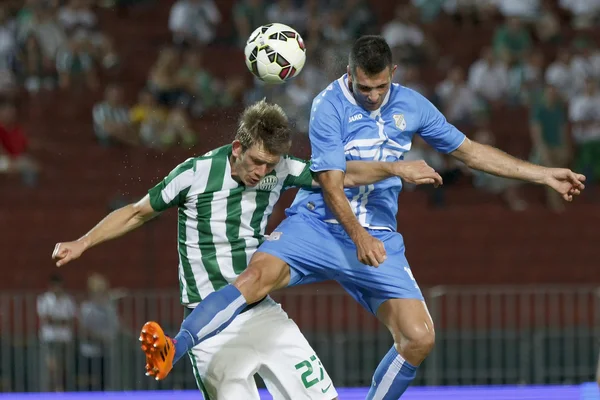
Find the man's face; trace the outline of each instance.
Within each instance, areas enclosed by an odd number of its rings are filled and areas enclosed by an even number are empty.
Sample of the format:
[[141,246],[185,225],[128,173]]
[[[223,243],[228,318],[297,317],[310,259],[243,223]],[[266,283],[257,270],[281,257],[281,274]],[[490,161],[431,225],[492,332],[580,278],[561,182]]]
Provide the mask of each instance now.
[[357,103],[368,111],[372,111],[376,110],[380,107],[388,92],[392,81],[392,76],[398,66],[393,66],[393,68],[386,67],[383,71],[371,76],[367,75],[360,67],[357,67],[354,75],[348,66],[348,83],[352,90]]
[[235,177],[245,185],[251,187],[256,186],[262,178],[271,172],[280,161],[281,155],[272,154],[263,148],[262,144],[255,144],[244,151],[240,142],[236,140],[232,145],[232,153],[233,157],[232,164],[232,176]]

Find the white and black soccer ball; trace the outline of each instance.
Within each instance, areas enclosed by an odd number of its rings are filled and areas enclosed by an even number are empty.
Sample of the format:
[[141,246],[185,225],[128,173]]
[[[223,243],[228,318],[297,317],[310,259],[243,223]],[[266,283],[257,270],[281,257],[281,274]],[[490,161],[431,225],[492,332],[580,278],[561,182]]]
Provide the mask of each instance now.
[[265,82],[271,84],[280,84],[299,74],[305,64],[306,56],[305,46],[303,40],[296,30],[286,25],[278,23],[272,23],[257,28],[250,36],[245,47],[245,61],[248,68],[256,77]]

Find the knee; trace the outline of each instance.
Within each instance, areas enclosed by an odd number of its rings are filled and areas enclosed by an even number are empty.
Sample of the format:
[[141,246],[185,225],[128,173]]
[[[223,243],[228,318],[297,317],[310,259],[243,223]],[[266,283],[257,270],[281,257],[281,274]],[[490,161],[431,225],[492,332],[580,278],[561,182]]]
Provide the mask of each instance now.
[[234,284],[244,297],[247,303],[250,304],[258,301],[268,295],[274,284],[270,282],[267,276],[262,269],[262,268],[250,265],[243,273],[239,275]]
[[430,353],[433,349],[435,344],[435,331],[432,329],[416,329],[408,335],[401,335],[401,340],[396,342],[396,347],[399,353],[403,355],[409,362],[416,364],[420,364]]

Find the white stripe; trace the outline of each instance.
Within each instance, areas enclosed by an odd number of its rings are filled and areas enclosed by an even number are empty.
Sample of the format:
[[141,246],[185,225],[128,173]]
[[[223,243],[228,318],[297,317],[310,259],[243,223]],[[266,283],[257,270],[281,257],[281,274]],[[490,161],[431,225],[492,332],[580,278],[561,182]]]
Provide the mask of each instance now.
[[[378,132],[379,136],[383,140],[387,139],[387,136],[385,135],[384,128],[384,122],[382,118],[380,116],[377,121],[378,128]],[[380,154],[379,161],[384,160],[383,156],[383,152],[381,152]]]
[[239,237],[245,238],[246,265],[247,265],[258,246],[259,240],[253,237],[254,231],[250,225],[252,217],[257,207],[256,200],[256,196],[257,194],[255,190],[247,190],[242,194],[241,211],[241,221],[239,233]]
[[375,392],[372,400],[383,400],[392,385],[395,378],[400,372],[402,366],[404,365],[405,361],[401,355],[398,355],[392,362],[388,368]]
[[[163,201],[167,204],[171,202],[181,191],[182,189],[187,187],[191,185],[194,180],[194,169],[188,169],[180,174],[169,183],[161,192],[161,196]],[[204,175],[209,175],[207,174],[201,174]]]
[[350,204],[354,214],[356,215],[358,214],[359,206],[359,200],[362,194],[365,192],[366,188],[365,186],[360,186],[359,189],[358,193],[350,200]]
[[380,138],[361,139],[357,139],[349,141],[344,147],[345,151],[355,147],[370,147],[379,146],[384,142],[385,138],[378,137]]
[[202,340],[204,336],[216,330],[227,321],[232,318],[234,312],[245,304],[246,304],[245,298],[241,295],[236,299],[224,309],[217,313],[213,319],[198,332],[197,337],[200,340]]
[[389,156],[399,159],[403,156],[404,152],[402,151],[395,150],[388,148],[384,148],[382,152],[382,160],[387,160],[385,159]]
[[303,172],[307,164],[304,162],[293,159],[289,159],[285,160],[289,170],[289,174],[297,177],[298,176]]
[[345,154],[351,155],[356,157],[365,158],[374,158],[380,151],[379,147],[378,149],[367,150],[363,150],[353,149],[346,151],[345,150]]
[[370,192],[374,190],[374,185],[368,185],[366,190],[361,199],[359,210],[359,212],[357,216],[358,221],[363,225],[367,225],[367,211],[366,207],[368,202],[368,197],[370,193]]
[[[192,205],[186,206],[183,211],[186,216],[186,243],[187,256],[200,297],[204,298],[213,291],[212,286],[209,281],[208,275],[201,261],[201,252],[199,248],[199,233],[197,225],[197,219],[196,202]],[[196,160],[196,170],[205,172],[196,176],[188,195],[195,196],[203,192],[207,184],[212,159]],[[183,277],[183,267],[180,260],[179,268]]]
[[337,82],[341,88],[342,92],[346,98],[351,104],[356,105],[357,105],[356,101],[354,97],[350,92],[348,88],[347,78],[346,74],[345,74],[337,80]]
[[231,193],[231,190],[238,187],[238,183],[231,178],[231,167],[229,162],[227,162],[223,178],[223,186],[220,191],[213,193],[213,198],[211,204],[211,216],[210,223],[216,255],[216,259],[220,272],[224,279],[228,282],[234,281],[237,276],[233,268],[232,247],[227,237],[227,200]]
[[261,224],[261,232],[265,232],[267,227],[268,219],[271,214],[273,210],[275,205],[280,197],[282,190],[281,186],[282,186],[284,181],[287,176],[287,172],[285,168],[280,171],[277,171],[278,182],[276,188],[271,191],[269,198],[269,202],[267,207],[265,210]]
[[396,147],[405,151],[409,151],[411,148],[413,143],[409,142],[405,145],[402,145],[398,143],[393,140],[388,138],[388,140],[385,144],[394,147]]
[[181,285],[181,304],[185,304],[189,303],[189,297],[187,292],[188,288],[188,286],[185,277],[180,255],[179,256],[179,264],[178,269],[179,281]]
[[216,260],[221,274],[226,281],[230,282],[236,278],[236,275],[233,268],[232,249],[231,245],[228,240],[226,230],[227,226],[226,222],[227,214],[227,199],[231,193],[231,189],[226,189],[214,193],[211,205],[211,214],[210,225],[214,243]]

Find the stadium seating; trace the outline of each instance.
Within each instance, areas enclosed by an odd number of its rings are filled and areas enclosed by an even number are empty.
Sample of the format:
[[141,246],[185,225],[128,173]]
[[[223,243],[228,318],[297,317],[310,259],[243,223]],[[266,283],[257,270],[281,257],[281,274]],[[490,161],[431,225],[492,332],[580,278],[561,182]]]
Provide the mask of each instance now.
[[[49,257],[56,241],[77,238],[108,212],[109,203],[118,198],[129,200],[137,199],[181,160],[232,140],[238,109],[205,116],[197,125],[202,142],[195,149],[170,151],[164,154],[153,150],[100,147],[95,140],[91,128],[91,107],[103,94],[55,92],[24,100],[21,108],[23,121],[36,147],[34,153],[44,167],[39,187],[33,189],[22,187],[16,178],[0,177],[0,239],[3,244],[1,288],[41,288],[54,267]],[[408,251],[407,255],[422,285],[488,283],[581,283],[593,281],[600,251],[597,245],[598,228],[589,223],[600,218],[600,211],[591,199],[584,199],[569,207],[565,214],[557,216],[544,208],[541,188],[527,188],[527,196],[534,205],[526,213],[514,213],[504,209],[500,201],[463,184],[448,191],[448,207],[439,211],[428,208],[424,194],[416,192],[403,195],[400,201],[399,230],[405,235]],[[103,271],[114,285],[134,288],[151,287],[173,287],[176,280],[175,215],[171,211],[128,237],[93,250],[77,263],[69,266],[66,278],[69,286],[84,288],[84,280],[91,271]],[[101,12],[102,23],[117,41],[118,50],[125,60],[121,80],[128,90],[129,100],[133,101],[160,46],[169,40],[166,22],[172,0],[154,2],[154,7],[135,10],[125,17],[107,9]],[[454,38],[442,51],[466,68],[484,45],[490,42],[493,29],[488,26],[477,32],[460,30],[448,21],[427,27],[434,37]],[[528,156],[529,142],[526,110],[499,108],[492,112],[492,128],[499,138],[499,147],[522,157]],[[208,65],[220,77],[247,73],[239,50],[218,46],[209,50]],[[283,217],[283,210],[293,197],[290,191],[275,211],[271,228]],[[382,21],[391,13],[392,2],[374,1]],[[298,138],[296,147],[298,155],[309,156],[309,148],[306,138]],[[441,72],[429,67],[424,75],[430,84],[441,78]],[[223,10],[229,9],[233,0],[218,1]],[[224,22],[221,34],[228,35],[232,25]]]

